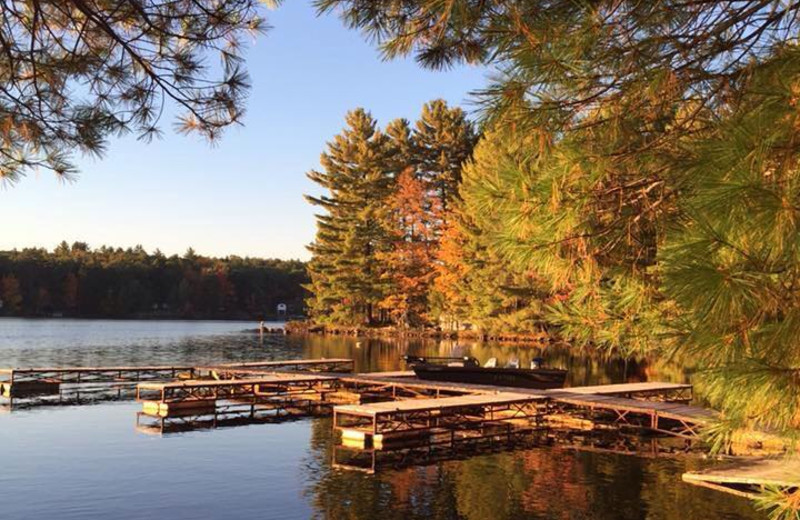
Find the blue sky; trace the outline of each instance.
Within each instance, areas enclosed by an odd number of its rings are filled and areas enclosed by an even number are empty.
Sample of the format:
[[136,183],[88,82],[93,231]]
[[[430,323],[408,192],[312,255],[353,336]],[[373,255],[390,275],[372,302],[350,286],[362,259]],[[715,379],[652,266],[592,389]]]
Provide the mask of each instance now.
[[33,173],[11,188],[0,189],[0,250],[33,246],[55,247],[61,240],[89,242],[90,246],[108,245],[125,247],[140,244],[150,251],[159,248],[167,254],[183,253],[191,245],[198,253],[219,256],[234,255],[308,259],[305,247],[314,237],[313,209],[303,200],[302,194],[319,192],[305,176],[307,170],[318,167],[319,155],[327,141],[342,128],[345,112],[360,105],[370,110],[383,126],[396,116],[415,120],[424,102],[438,97],[472,110],[469,93],[485,84],[485,70],[468,66],[440,73],[421,69],[410,59],[382,63],[376,49],[356,32],[346,29],[335,16],[317,18],[308,1],[292,1],[267,14],[273,29],[257,40],[246,56],[253,86],[244,127],[230,129],[219,144],[212,146],[198,137],[174,135],[171,120],[163,121],[164,137],[148,144],[127,138],[111,141],[108,153],[101,159],[76,158],[81,171],[77,183],[60,183],[50,172]]

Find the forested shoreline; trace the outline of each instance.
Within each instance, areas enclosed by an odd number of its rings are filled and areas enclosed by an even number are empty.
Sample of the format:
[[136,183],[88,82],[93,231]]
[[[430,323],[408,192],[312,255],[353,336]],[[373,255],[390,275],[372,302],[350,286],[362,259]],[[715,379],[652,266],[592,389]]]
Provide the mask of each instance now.
[[287,304],[287,316],[302,316],[304,292],[302,286],[306,281],[305,265],[302,261],[235,257],[216,258],[197,255],[191,248],[182,256],[175,255],[167,256],[157,250],[150,254],[140,246],[125,249],[108,247],[90,248],[86,243],[76,242],[71,245],[63,242],[50,252],[42,247],[0,252],[0,316],[37,317],[113,318],[186,319],[235,319],[258,320],[277,317],[277,304]]

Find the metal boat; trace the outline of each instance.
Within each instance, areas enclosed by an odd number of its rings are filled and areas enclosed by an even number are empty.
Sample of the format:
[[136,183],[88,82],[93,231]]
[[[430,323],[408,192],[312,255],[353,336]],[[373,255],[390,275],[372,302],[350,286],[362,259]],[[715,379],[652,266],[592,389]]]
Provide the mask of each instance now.
[[542,362],[539,357],[531,362],[531,368],[520,368],[518,360],[513,360],[504,367],[498,367],[496,358],[492,358],[482,367],[476,358],[468,357],[459,358],[453,357],[421,357],[408,355],[403,358],[419,379],[428,380],[512,387],[542,389],[562,388],[565,382],[567,370],[542,368]]

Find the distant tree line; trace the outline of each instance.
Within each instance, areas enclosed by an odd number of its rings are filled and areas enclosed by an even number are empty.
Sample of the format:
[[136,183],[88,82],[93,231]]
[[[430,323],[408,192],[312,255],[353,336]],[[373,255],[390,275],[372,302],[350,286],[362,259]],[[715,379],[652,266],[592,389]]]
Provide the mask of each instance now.
[[304,293],[302,286],[306,281],[305,264],[301,261],[236,257],[216,258],[197,255],[191,248],[182,256],[167,256],[157,250],[150,254],[140,246],[126,249],[107,247],[92,249],[85,243],[76,242],[71,245],[63,242],[51,252],[42,247],[0,252],[0,315],[10,316],[131,317],[220,318],[261,319],[275,316],[278,303],[286,303],[288,315],[302,314]]

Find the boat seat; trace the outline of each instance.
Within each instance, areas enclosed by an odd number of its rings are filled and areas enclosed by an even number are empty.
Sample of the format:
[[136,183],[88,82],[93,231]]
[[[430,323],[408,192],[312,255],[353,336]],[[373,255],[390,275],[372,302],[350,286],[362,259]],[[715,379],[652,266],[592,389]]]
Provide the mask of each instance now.
[[497,366],[497,358],[492,357],[484,364],[484,368],[496,368]]

